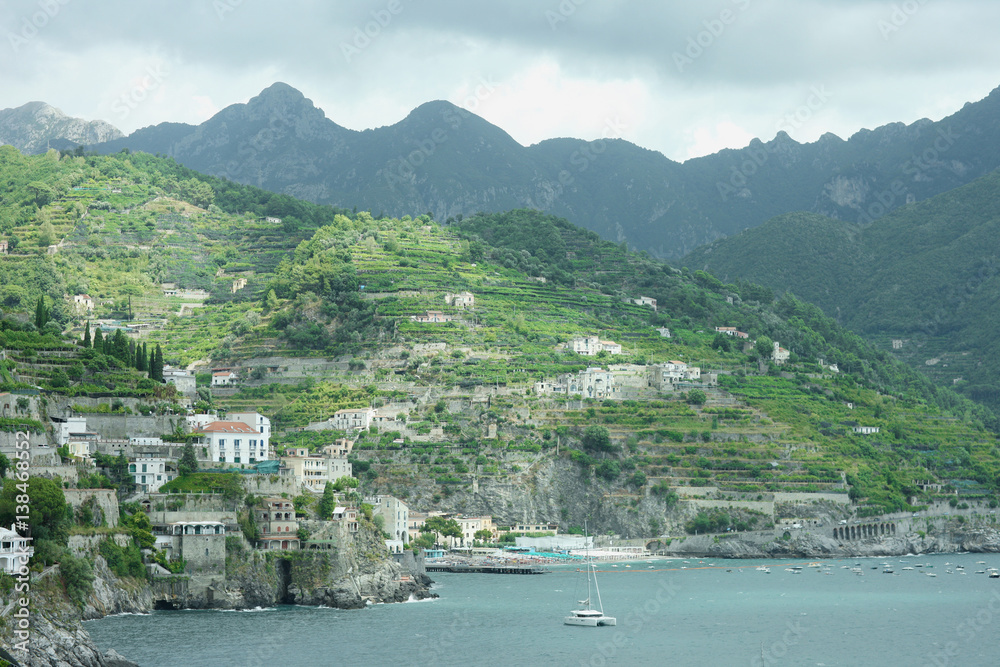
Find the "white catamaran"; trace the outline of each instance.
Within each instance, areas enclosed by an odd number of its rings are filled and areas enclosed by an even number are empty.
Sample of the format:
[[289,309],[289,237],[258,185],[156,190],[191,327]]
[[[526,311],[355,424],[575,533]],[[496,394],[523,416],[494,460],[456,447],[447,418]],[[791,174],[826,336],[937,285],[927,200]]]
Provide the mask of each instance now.
[[[569,616],[565,617],[564,623],[568,625],[585,626],[616,626],[616,617],[605,616],[596,577],[596,566],[589,558],[589,548],[586,556],[587,578],[587,599],[578,601],[580,608],[571,611]],[[597,609],[593,608],[591,603],[592,595],[591,590],[592,584],[597,596]]]

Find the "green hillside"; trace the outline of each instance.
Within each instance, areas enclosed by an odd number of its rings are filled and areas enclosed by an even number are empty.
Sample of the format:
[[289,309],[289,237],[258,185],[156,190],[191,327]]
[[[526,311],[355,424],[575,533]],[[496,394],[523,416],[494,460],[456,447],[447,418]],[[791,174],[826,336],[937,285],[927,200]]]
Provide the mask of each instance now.
[[764,284],[779,292],[787,291],[816,304],[848,328],[862,333],[879,348],[889,351],[943,383],[995,409],[1000,405],[1000,384],[996,380],[1000,362],[1000,341],[993,324],[1000,321],[1000,282],[998,278],[997,241],[1000,230],[1000,173],[994,172],[970,184],[920,203],[907,206],[863,228],[813,214],[799,213],[782,216],[731,239],[719,241],[690,254],[684,262],[730,280],[740,278]]
[[[139,411],[166,409],[175,398],[129,365],[130,354],[103,355],[73,346],[87,321],[128,331],[134,343],[163,349],[164,360],[204,371],[220,366],[236,368],[244,378],[239,388],[202,395],[221,409],[256,409],[272,417],[278,445],[320,446],[343,434],[298,430],[345,407],[408,405],[398,422],[416,436],[403,438],[391,425],[362,434],[355,448],[355,468],[370,491],[385,490],[430,506],[468,496],[479,480],[492,478],[531,489],[534,474],[544,462],[565,459],[604,489],[611,502],[627,505],[651,494],[669,501],[681,487],[709,488],[749,498],[777,491],[849,493],[867,514],[904,509],[934,496],[919,485],[932,480],[982,498],[995,496],[1000,480],[995,414],[933,383],[824,316],[816,307],[748,282],[724,284],[706,272],[679,270],[534,210],[477,215],[444,227],[427,217],[391,219],[312,205],[190,172],[165,159],[137,155],[24,157],[0,148],[3,238],[18,239],[12,255],[0,258],[4,281],[4,348],[20,350],[5,361],[2,390],[33,390],[106,399],[112,411],[114,396],[135,399]],[[622,401],[536,392],[534,383],[595,366],[632,368],[676,360],[701,368],[703,379],[661,393],[644,387]],[[577,355],[568,344],[575,337],[592,335],[621,344],[622,354]],[[125,374],[93,388],[93,367],[104,364]],[[758,343],[754,349],[714,329],[734,326]],[[79,361],[83,372],[58,378],[49,366]],[[33,318],[39,296],[52,316],[39,332]],[[95,301],[94,313],[83,313],[71,297],[86,292]],[[784,366],[771,361],[772,340],[792,353]],[[475,304],[459,308],[448,296],[471,292]],[[656,298],[656,308],[634,302],[641,297]],[[874,434],[855,433],[858,425],[880,429]],[[441,322],[419,321],[431,310]]]

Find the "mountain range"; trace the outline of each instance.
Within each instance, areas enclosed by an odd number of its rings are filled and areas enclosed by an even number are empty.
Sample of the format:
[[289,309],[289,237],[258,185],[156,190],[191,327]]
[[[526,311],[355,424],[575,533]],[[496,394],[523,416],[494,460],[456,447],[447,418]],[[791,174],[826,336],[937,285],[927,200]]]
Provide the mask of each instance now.
[[[1000,166],[1000,89],[937,122],[924,119],[908,125],[897,123],[856,133],[846,141],[828,133],[813,143],[799,144],[783,132],[767,143],[755,139],[746,147],[679,163],[621,139],[549,139],[525,148],[497,126],[447,101],[426,102],[394,125],[356,132],[334,123],[297,89],[277,82],[246,103],[230,105],[200,125],[163,123],[138,130],[128,136],[90,142],[90,148],[104,154],[127,149],[167,155],[192,169],[316,202],[395,215],[430,213],[438,220],[525,207],[554,213],[612,240],[661,258],[680,258],[702,244],[757,226],[772,217],[793,211],[808,211],[863,225],[906,203],[918,201],[962,185]],[[17,146],[24,151],[45,150],[37,142]]]
[[18,107],[0,110],[0,145],[9,144],[28,154],[40,153],[52,148],[59,150],[74,147],[81,144],[91,144],[115,140],[124,136],[119,130],[107,122],[99,120],[91,121],[69,117],[60,110],[43,102],[34,101]]
[[758,227],[698,249],[683,260],[690,267],[709,271],[724,281],[739,278],[765,285],[779,292],[790,292],[821,307],[826,313],[945,384],[953,385],[970,397],[996,407],[1000,404],[1000,342],[995,329],[1000,320],[1000,171],[995,171],[969,184],[921,202],[898,209],[867,226],[848,223],[817,214],[800,212],[779,216]]

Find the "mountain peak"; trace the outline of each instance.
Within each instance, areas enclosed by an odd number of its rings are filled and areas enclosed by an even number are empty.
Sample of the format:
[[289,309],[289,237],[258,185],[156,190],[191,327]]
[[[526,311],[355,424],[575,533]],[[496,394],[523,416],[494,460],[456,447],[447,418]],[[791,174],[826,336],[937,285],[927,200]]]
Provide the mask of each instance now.
[[125,136],[116,128],[103,120],[89,121],[78,118],[69,117],[59,109],[41,101],[33,101],[16,108],[0,110],[0,144],[11,144],[26,154],[44,152],[51,145],[56,144],[61,147],[67,144],[90,144],[114,140]]

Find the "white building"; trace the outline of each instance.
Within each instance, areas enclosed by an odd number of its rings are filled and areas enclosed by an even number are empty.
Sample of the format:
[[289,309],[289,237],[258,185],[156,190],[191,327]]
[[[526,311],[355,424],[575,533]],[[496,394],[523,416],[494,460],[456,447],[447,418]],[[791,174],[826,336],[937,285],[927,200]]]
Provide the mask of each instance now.
[[184,369],[176,368],[165,366],[163,370],[163,376],[166,383],[174,385],[179,393],[188,397],[194,397],[196,394],[196,378],[192,372]]
[[269,438],[271,434],[271,427],[269,418],[265,417],[257,412],[230,412],[226,414],[229,420],[242,422],[254,428],[263,435]]
[[219,371],[212,374],[211,386],[229,386],[235,383],[238,379],[238,375],[231,371]]
[[377,413],[376,409],[368,407],[369,408],[351,408],[339,410],[329,419],[334,429],[340,430],[361,429],[366,429],[370,427],[373,419]]
[[440,323],[452,321],[452,316],[444,314],[442,311],[428,311],[424,314],[411,316],[412,321],[420,323]]
[[671,338],[671,333],[669,328],[665,327],[659,327],[655,329],[660,335],[661,337],[666,338]]
[[198,445],[209,447],[209,460],[223,463],[254,463],[268,460],[269,438],[252,427],[240,421],[215,421],[193,430],[198,437]]
[[86,417],[81,416],[64,418],[52,417],[53,427],[53,435],[58,446],[66,445],[71,438],[78,438],[87,433]]
[[345,456],[317,455],[311,454],[307,448],[291,448],[281,460],[295,477],[297,482],[306,490],[316,493],[323,493],[327,482],[335,482],[339,477],[352,477],[352,466]]
[[621,354],[622,350],[621,345],[611,341],[600,340],[598,336],[575,337],[571,342],[572,350],[578,354],[585,356],[594,356],[603,351],[612,354]]
[[878,434],[881,428],[877,426],[864,426],[860,425],[853,427],[853,432],[859,434]]
[[173,460],[147,453],[142,453],[131,459],[129,465],[129,471],[139,491],[146,493],[155,493],[159,491],[160,487],[175,478],[177,474]]
[[598,367],[589,367],[585,370],[574,374],[559,375],[559,383],[566,387],[566,393],[572,395],[580,395],[590,398],[611,398],[615,392],[615,382],[613,373]]
[[474,307],[475,299],[473,294],[467,291],[456,294],[446,294],[445,298],[446,304],[450,305],[456,308],[465,309],[469,309]]
[[677,360],[672,360],[662,364],[649,366],[649,385],[661,391],[672,389],[674,384],[685,381],[696,381],[701,379],[700,367],[689,366],[684,362]]
[[34,551],[33,547],[29,546],[30,537],[22,537],[16,531],[13,523],[9,529],[0,527],[0,572],[10,575],[18,574],[22,566],[27,568],[28,561],[33,555]]
[[656,299],[649,297],[644,296],[640,296],[639,298],[633,300],[634,304],[640,305],[651,306],[655,312],[657,309],[657,303]]
[[409,510],[406,504],[397,498],[387,495],[379,495],[365,498],[365,502],[373,506],[373,515],[382,516],[384,520],[384,529],[390,536],[391,540],[400,540],[405,544],[409,542]]
[[778,342],[774,340],[773,347],[773,360],[775,364],[780,365],[784,364],[790,358],[790,353],[787,349],[780,347]]
[[192,432],[199,428],[206,426],[208,424],[219,420],[217,413],[211,412],[213,413],[200,413],[186,416],[185,421],[189,432]]

